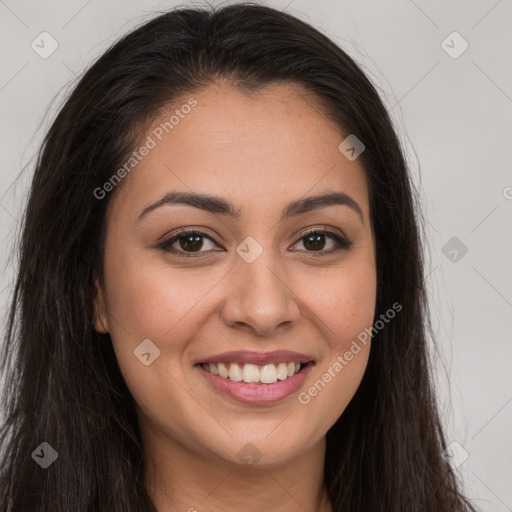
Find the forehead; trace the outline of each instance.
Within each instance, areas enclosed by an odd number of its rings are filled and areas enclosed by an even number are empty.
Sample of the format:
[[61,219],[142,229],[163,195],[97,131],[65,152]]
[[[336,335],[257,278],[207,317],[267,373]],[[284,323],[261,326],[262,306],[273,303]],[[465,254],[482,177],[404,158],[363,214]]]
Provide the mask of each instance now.
[[[152,139],[151,147],[126,177],[116,203],[142,206],[171,190],[200,192],[225,197],[240,207],[244,214],[249,213],[251,205],[256,198],[260,207],[268,211],[292,200],[328,189],[342,191],[354,197],[364,211],[368,209],[365,172],[359,160],[350,161],[339,151],[338,146],[347,134],[326,116],[317,97],[300,86],[286,83],[274,84],[249,94],[239,91],[229,84],[220,82],[188,96],[183,97],[159,113],[140,143],[140,147]],[[191,109],[183,106],[196,104]]]

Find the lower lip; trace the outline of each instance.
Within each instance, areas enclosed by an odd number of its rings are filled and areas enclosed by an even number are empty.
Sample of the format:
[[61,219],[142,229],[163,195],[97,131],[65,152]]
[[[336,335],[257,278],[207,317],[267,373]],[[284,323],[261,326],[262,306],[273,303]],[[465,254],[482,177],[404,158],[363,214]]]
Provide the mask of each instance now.
[[302,386],[307,375],[310,370],[314,365],[313,363],[307,363],[301,371],[293,376],[271,384],[249,384],[242,381],[239,382],[211,374],[200,365],[195,366],[201,374],[215,390],[219,391],[239,402],[257,405],[262,405],[275,403],[285,399],[294,393]]

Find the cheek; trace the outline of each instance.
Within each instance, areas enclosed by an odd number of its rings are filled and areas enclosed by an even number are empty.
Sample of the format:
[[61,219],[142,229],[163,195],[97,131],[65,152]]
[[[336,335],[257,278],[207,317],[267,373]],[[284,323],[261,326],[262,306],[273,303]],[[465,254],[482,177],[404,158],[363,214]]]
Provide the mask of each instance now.
[[[170,410],[185,420],[172,423],[174,428],[185,430],[183,424],[193,420],[194,403],[190,399],[190,394],[184,390],[185,375],[182,361],[188,344],[200,327],[203,310],[201,301],[218,280],[204,272],[171,269],[170,265],[161,260],[133,251],[132,256],[125,253],[112,253],[110,259],[106,265],[109,325],[111,338],[118,362],[128,387],[135,401],[146,416],[154,418],[163,425],[168,424]],[[146,366],[134,353],[144,340],[150,339],[155,348],[146,342],[144,352],[149,351],[151,363]],[[152,354],[159,354],[154,359]]]
[[[332,356],[345,351],[347,346],[366,328],[372,325],[375,312],[376,296],[376,273],[373,264],[369,261],[343,267],[335,267],[320,278],[312,280],[301,296],[307,297],[307,308],[313,313],[313,321],[317,320],[318,329],[323,332],[332,352]],[[311,286],[311,282],[316,282],[316,286]],[[309,281],[305,279],[305,284]]]
[[[111,299],[108,308],[114,318],[122,318],[125,329],[132,337],[156,339],[182,339],[197,306],[219,279],[213,272],[199,269],[193,270],[173,268],[163,259],[141,255],[128,256],[120,254],[118,258],[113,256],[109,270],[108,294]],[[181,336],[175,336],[176,331]]]
[[338,268],[332,270],[331,274],[322,278],[323,287],[316,287],[316,293],[309,293],[307,307],[313,312],[313,319],[327,342],[325,356],[320,362],[315,372],[315,378],[298,398],[300,403],[309,411],[309,419],[317,423],[316,428],[321,431],[325,431],[332,426],[345,409],[357,390],[365,371],[370,351],[371,331],[375,312],[376,290],[376,272],[371,260],[364,264],[359,260],[357,264],[344,269]]

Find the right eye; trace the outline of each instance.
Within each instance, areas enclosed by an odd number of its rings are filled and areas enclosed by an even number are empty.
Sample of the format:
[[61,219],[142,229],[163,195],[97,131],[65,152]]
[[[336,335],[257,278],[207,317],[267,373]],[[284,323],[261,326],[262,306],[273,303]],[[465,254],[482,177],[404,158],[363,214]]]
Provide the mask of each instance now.
[[[202,232],[193,230],[184,230],[159,244],[158,247],[164,250],[182,257],[196,257],[195,253],[203,253],[209,251],[200,251],[204,247],[204,243],[202,239],[206,239],[213,244],[217,245],[212,238]],[[179,247],[173,247],[176,243]]]

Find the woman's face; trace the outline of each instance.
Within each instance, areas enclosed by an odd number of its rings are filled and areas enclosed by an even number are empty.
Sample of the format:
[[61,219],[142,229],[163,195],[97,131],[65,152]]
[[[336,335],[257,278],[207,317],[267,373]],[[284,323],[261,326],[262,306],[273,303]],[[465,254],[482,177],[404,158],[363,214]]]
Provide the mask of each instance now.
[[[370,347],[356,338],[373,324],[376,293],[374,245],[370,223],[368,191],[361,159],[349,160],[338,147],[346,135],[322,115],[311,94],[297,86],[279,84],[247,97],[224,83],[217,83],[175,105],[159,117],[141,142],[136,164],[131,168],[109,206],[104,264],[105,284],[98,297],[96,328],[109,332],[122,373],[137,404],[140,426],[148,442],[191,450],[198,456],[236,463],[249,462],[270,465],[286,462],[323,441],[326,433],[342,413],[358,388],[366,366]],[[196,194],[215,197],[215,201],[173,202],[171,194]],[[309,200],[333,192],[339,194],[337,201]],[[194,232],[168,242],[184,228]]]

